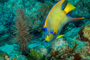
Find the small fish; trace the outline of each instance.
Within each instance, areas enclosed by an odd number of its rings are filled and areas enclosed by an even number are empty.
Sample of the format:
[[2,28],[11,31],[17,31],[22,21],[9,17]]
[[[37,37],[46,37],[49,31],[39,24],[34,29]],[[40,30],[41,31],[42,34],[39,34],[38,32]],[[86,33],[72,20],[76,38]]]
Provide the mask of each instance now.
[[[70,3],[67,4],[65,8],[66,9],[62,9],[62,5],[65,0],[62,0],[60,1],[53,6],[48,15],[45,21],[44,27],[45,31],[44,32],[46,36],[45,37],[45,41],[46,39],[45,43],[46,42],[53,40],[51,41],[55,40],[61,31],[62,27],[69,22],[77,20],[84,19],[84,17],[78,18],[73,18],[68,15],[68,13],[72,10],[76,8],[77,7],[75,7]],[[59,35],[58,39],[60,37]]]

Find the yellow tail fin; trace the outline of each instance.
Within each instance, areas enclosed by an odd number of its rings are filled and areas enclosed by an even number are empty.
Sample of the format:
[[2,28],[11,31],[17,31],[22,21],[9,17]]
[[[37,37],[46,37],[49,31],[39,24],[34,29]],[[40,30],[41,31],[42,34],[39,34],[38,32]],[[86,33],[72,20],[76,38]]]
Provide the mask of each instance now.
[[66,13],[66,14],[77,7],[74,6],[70,3],[68,3],[64,10]]

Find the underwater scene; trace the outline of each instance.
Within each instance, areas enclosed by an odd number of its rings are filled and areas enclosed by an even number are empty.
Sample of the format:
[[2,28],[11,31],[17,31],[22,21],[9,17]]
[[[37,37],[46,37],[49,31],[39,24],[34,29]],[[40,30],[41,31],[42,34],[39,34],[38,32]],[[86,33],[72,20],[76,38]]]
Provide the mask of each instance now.
[[90,60],[90,0],[0,0],[0,60]]

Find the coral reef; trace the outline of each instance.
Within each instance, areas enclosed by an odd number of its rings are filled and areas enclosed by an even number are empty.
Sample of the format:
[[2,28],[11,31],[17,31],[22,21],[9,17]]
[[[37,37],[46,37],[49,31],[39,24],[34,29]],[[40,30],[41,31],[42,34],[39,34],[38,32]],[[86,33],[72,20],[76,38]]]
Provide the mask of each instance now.
[[[88,18],[88,14],[90,16],[89,12],[89,8],[85,6],[87,6],[88,5],[89,1],[90,0],[85,1],[77,0],[70,1],[72,0],[68,0],[68,2],[69,2],[76,6],[78,8],[74,10],[73,10],[71,14],[73,16],[85,16],[83,17]],[[87,5],[83,5],[86,4],[87,4]],[[83,9],[83,7],[84,7],[84,8]],[[79,13],[79,14],[78,15],[78,13]]]
[[9,0],[0,0],[0,3],[3,4]]
[[72,53],[73,55],[74,50],[77,46],[76,40],[75,42],[75,46],[72,47],[66,51],[65,51],[61,54],[62,53],[57,50],[54,50],[51,54],[52,58],[53,56],[55,60],[63,59],[67,58],[63,55],[68,54],[65,56],[70,56],[68,57],[72,56],[67,53]]
[[[87,24],[90,24],[90,0],[66,0],[63,5],[64,9],[66,5],[69,2],[75,6],[77,8],[73,10],[69,13],[70,15],[70,16],[74,17],[78,16],[79,17],[85,17],[85,19],[78,21],[70,23],[64,26],[61,32],[64,36],[62,38],[56,39],[51,43],[45,43],[44,39],[41,37],[42,35],[43,28],[44,22],[47,16],[47,15],[54,4],[61,0],[0,0],[0,51],[0,60],[6,60],[4,59],[13,60],[90,60],[90,25]],[[33,39],[29,39],[32,37],[30,36],[34,36]],[[30,49],[30,53],[28,52]],[[15,30],[15,31],[12,30],[16,29]],[[26,55],[27,53],[28,55],[28,56]],[[15,25],[14,27],[12,26]],[[12,43],[14,42],[15,44]],[[32,33],[33,35],[31,35]]]
[[78,53],[74,55],[74,60],[82,60],[82,58],[80,54]]
[[[31,30],[31,32],[33,32],[34,33],[35,31],[42,32],[43,29],[44,21],[45,21],[45,19],[52,6],[53,6],[53,3],[49,1],[46,1],[43,3],[38,2],[35,6],[35,8],[33,8],[34,10],[31,10],[31,13],[28,13],[29,15],[32,18],[32,21],[30,22],[30,26],[29,26]],[[36,9],[36,8],[38,8]],[[33,31],[34,31],[34,32]]]
[[71,29],[76,28],[76,25],[72,22],[73,23],[66,24],[61,31],[61,34],[64,34],[71,30]]
[[[65,48],[68,46],[67,40],[66,42],[64,38],[60,38],[58,39],[57,39],[51,43],[53,44],[51,45],[53,50],[58,50],[62,51],[60,49],[64,50],[62,49]],[[62,48],[62,46],[63,46],[63,47]]]
[[90,42],[90,26],[86,26],[85,28],[84,26],[83,32],[83,36],[89,40]]
[[46,48],[40,48],[40,50],[39,50],[43,56],[47,55],[48,53]]
[[80,39],[83,41],[90,42],[90,26],[84,26],[86,27],[83,26],[79,32]]
[[0,51],[0,60],[8,59],[5,57],[9,57],[8,54],[2,51]]
[[12,40],[12,34],[11,36],[12,32],[12,28],[14,23],[14,14],[12,10],[13,9],[9,9],[7,10],[1,3],[0,6],[0,12],[1,10],[0,15],[0,39],[1,37],[0,42],[3,42],[1,43],[0,44],[0,46],[4,45],[6,42],[10,41],[11,38]]
[[87,43],[84,47],[83,45],[83,48],[79,49],[77,49],[76,48],[75,53],[79,53],[81,55],[82,59],[86,59],[89,60],[90,58],[89,59],[90,53],[90,45],[87,41]]
[[54,4],[53,3],[49,1],[45,1],[45,3],[39,3],[40,6],[38,10],[42,15],[43,18],[47,18],[45,16],[47,15],[51,8]]

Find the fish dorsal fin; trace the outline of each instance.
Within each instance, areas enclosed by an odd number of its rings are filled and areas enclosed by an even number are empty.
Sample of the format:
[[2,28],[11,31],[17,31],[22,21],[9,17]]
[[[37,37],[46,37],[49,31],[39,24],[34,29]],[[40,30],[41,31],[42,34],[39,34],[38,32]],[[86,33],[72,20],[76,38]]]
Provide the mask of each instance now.
[[58,2],[58,3],[62,4],[65,0],[62,0]]
[[44,28],[47,27],[47,19],[44,25]]
[[57,2],[53,8],[54,8],[58,5],[62,5],[62,3],[66,0],[59,0],[61,1]]
[[68,3],[65,8],[64,10],[66,14],[77,7],[74,6],[70,3]]

